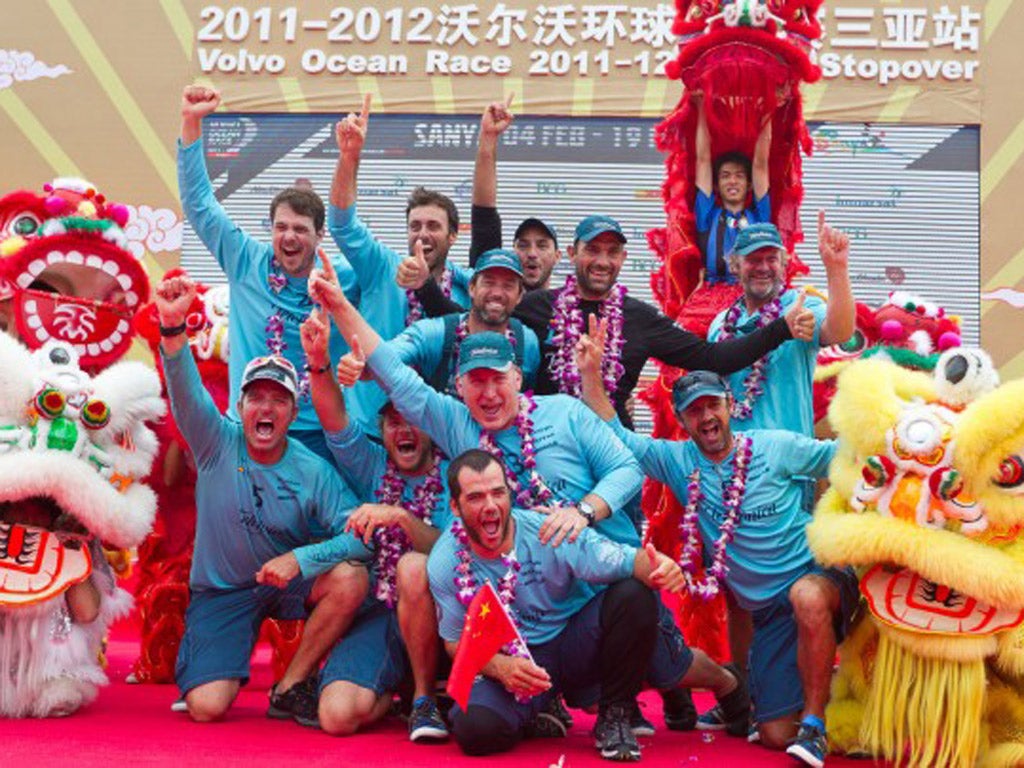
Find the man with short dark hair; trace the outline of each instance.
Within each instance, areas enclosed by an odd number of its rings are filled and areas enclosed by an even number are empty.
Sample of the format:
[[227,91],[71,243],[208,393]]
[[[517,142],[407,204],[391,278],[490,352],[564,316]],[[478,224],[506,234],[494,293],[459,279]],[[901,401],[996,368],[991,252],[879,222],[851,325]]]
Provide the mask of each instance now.
[[[859,599],[857,580],[851,569],[822,569],[815,562],[806,541],[805,528],[811,518],[803,504],[803,487],[798,477],[825,477],[835,449],[834,441],[817,441],[792,432],[768,429],[733,434],[729,420],[734,397],[722,376],[705,371],[692,372],[677,380],[673,388],[673,403],[678,418],[691,439],[684,441],[657,440],[632,433],[620,424],[600,379],[601,332],[586,336],[580,343],[580,365],[584,379],[584,400],[610,425],[638,459],[647,475],[668,485],[686,509],[681,523],[681,562],[691,594],[710,598],[727,585],[742,608],[753,612],[753,641],[750,654],[751,691],[760,742],[772,749],[783,749],[806,764],[821,768],[828,750],[824,719],[837,643],[843,638]],[[702,542],[710,562],[701,581],[695,576]]]
[[317,670],[320,660],[344,630],[351,597],[341,579],[345,559],[369,559],[369,550],[343,528],[356,500],[332,467],[287,433],[296,416],[299,379],[292,363],[280,356],[257,357],[245,366],[240,382],[239,422],[222,416],[201,381],[186,339],[186,319],[196,288],[188,278],[178,277],[161,282],[154,293],[162,333],[161,354],[172,412],[196,462],[196,537],[190,579],[191,596],[175,676],[192,718],[201,722],[221,719],[249,676],[249,659],[265,616],[287,619],[307,618],[307,604],[312,605],[299,647],[285,673],[272,689],[269,716],[293,718],[304,725],[317,726]]
[[[270,354],[284,355],[295,367],[299,374],[298,415],[290,432],[329,461],[329,455],[308,395],[308,374],[299,339],[299,325],[312,309],[306,283],[322,240],[325,216],[323,202],[312,190],[300,187],[284,189],[275,196],[270,208],[272,243],[258,242],[235,225],[217,200],[203,160],[202,119],[216,111],[222,98],[216,89],[191,84],[184,89],[181,106],[182,121],[178,153],[178,177],[182,208],[186,219],[224,271],[231,289],[231,304],[229,377],[231,386],[229,413],[235,419],[243,364],[253,358]],[[344,259],[336,256],[333,262],[346,291],[353,297],[357,295],[354,275]],[[348,349],[339,337],[330,351],[335,361]]]
[[472,687],[466,712],[456,705],[451,714],[457,744],[469,755],[485,755],[509,750],[520,740],[524,727],[561,691],[571,698],[599,686],[598,718],[594,731],[596,745],[603,758],[620,761],[640,760],[640,751],[630,726],[631,714],[655,640],[657,617],[654,596],[647,587],[674,589],[679,586],[676,564],[650,547],[646,549],[612,542],[589,529],[555,547],[544,545],[540,532],[543,518],[530,511],[514,507],[503,463],[486,451],[474,448],[453,459],[448,470],[450,494],[457,522],[441,536],[428,561],[430,587],[438,606],[439,628],[449,653],[454,656],[457,642],[473,643],[463,632],[466,607],[485,580],[490,580],[527,647],[506,648],[492,657]]

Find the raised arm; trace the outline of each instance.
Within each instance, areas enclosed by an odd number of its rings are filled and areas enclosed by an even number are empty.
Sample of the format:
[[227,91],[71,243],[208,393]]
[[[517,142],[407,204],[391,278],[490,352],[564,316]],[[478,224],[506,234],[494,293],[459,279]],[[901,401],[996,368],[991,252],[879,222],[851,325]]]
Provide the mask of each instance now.
[[336,139],[339,150],[339,156],[332,182],[330,196],[331,203],[339,208],[346,209],[353,205],[357,198],[357,178],[359,164],[368,129],[368,121],[372,96],[366,93],[363,100],[362,110],[359,114],[351,113],[336,124],[335,131]]
[[320,309],[315,309],[311,314],[300,326],[300,339],[306,358],[309,371],[310,391],[312,401],[319,420],[324,430],[328,432],[338,432],[344,430],[349,424],[349,418],[341,390],[334,378],[329,354],[330,332],[330,321],[325,317]]
[[185,87],[182,97],[181,110],[182,119],[180,136],[182,145],[186,147],[202,137],[202,119],[216,110],[221,102],[221,96],[218,90],[197,85],[190,85]]
[[515,118],[509,109],[514,98],[514,93],[509,93],[505,101],[494,101],[485,109],[481,119],[478,148],[474,172],[474,181],[472,199],[473,205],[484,206],[494,208],[497,204],[497,176],[496,161],[498,144],[501,136]]
[[699,95],[695,98],[697,110],[697,125],[695,139],[695,187],[709,197],[713,191],[713,170],[710,133],[708,128],[703,97]]
[[768,193],[770,181],[769,172],[769,164],[772,135],[772,123],[771,114],[766,119],[757,139],[752,160],[752,181],[754,201],[761,200]]
[[856,308],[849,277],[849,238],[844,232],[830,227],[826,224],[824,211],[818,211],[818,229],[819,251],[826,273],[828,292],[828,301],[825,318],[822,324],[820,335],[820,344],[824,346],[845,343],[854,332],[856,317]]

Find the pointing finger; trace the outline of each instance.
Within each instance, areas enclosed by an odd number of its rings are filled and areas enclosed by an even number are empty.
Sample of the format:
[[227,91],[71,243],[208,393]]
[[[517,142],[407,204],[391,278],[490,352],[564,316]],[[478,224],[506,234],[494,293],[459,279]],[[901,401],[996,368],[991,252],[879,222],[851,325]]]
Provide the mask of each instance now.
[[372,93],[368,93],[364,94],[362,108],[360,115],[360,120],[365,123],[368,119],[372,100]]

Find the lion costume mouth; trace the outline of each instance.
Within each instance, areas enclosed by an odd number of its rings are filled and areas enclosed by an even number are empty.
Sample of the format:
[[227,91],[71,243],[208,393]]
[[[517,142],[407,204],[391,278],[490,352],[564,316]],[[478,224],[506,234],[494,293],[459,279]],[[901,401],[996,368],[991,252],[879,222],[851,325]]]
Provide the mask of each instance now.
[[62,535],[51,530],[5,521],[0,523],[0,607],[13,607],[29,605],[46,601],[60,594],[72,586],[85,580],[93,570],[89,548],[79,539],[62,540]]
[[869,569],[861,579],[860,590],[867,600],[869,609],[881,621],[898,629],[928,634],[963,635],[988,635],[1017,626],[1024,620],[1024,611],[998,608],[944,585],[938,584],[907,568],[895,570],[880,564]]

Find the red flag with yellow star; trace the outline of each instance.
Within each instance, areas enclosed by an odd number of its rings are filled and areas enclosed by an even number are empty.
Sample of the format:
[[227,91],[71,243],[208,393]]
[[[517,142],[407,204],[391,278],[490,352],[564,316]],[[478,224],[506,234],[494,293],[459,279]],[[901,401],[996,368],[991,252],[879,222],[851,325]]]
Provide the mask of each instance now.
[[463,630],[458,644],[446,690],[465,712],[467,707],[473,682],[480,671],[502,647],[518,637],[516,628],[494,589],[488,580],[477,592],[467,609]]

